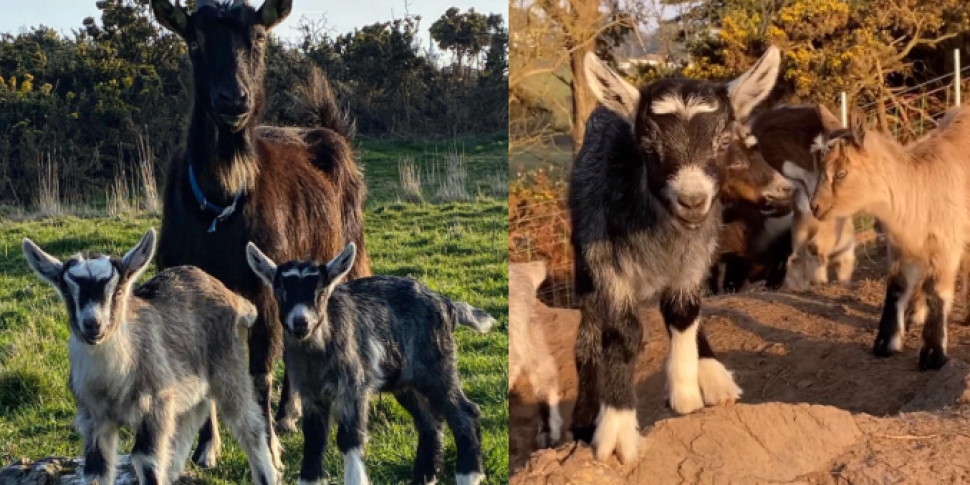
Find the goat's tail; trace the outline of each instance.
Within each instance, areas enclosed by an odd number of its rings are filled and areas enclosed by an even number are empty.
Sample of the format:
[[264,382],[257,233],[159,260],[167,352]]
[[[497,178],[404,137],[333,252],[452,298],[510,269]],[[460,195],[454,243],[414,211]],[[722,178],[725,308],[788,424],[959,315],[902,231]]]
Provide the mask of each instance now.
[[338,105],[329,82],[320,68],[314,66],[309,77],[299,83],[296,89],[296,101],[298,106],[309,120],[312,126],[331,129],[349,140],[355,136],[356,132],[355,124],[349,120],[349,114],[341,111]]
[[461,302],[449,301],[453,316],[456,323],[470,328],[480,333],[487,333],[496,321],[493,317],[483,310],[473,307],[467,303]]

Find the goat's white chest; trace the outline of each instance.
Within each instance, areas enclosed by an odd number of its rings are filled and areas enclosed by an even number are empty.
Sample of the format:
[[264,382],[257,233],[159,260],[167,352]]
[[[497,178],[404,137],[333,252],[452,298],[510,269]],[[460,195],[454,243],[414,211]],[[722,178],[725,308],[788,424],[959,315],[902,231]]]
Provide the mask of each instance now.
[[115,419],[125,422],[137,421],[136,398],[132,393],[135,377],[130,351],[121,344],[110,342],[97,346],[87,345],[72,337],[69,346],[69,351],[71,366],[71,389],[80,406],[95,414],[111,415]]

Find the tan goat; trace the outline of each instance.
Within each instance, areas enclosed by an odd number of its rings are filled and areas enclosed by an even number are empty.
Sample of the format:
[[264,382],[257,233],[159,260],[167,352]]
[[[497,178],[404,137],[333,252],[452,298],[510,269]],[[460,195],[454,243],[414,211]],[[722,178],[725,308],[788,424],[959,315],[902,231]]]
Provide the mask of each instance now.
[[877,357],[886,357],[902,349],[907,308],[917,285],[921,285],[922,295],[913,303],[912,320],[914,324],[924,323],[922,344],[919,353],[919,365],[922,370],[941,368],[947,361],[947,318],[952,308],[956,281],[965,247],[970,240],[970,108],[957,107],[947,115],[937,132],[905,147],[888,135],[866,129],[862,120],[854,115],[849,129],[830,129],[825,131],[816,145],[820,179],[811,201],[811,210],[822,222],[865,212],[877,217],[893,245],[893,254],[883,311],[873,351]]
[[514,385],[520,374],[524,373],[529,379],[536,396],[540,401],[540,410],[541,422],[536,444],[541,448],[556,444],[560,438],[562,420],[559,411],[559,392],[557,367],[545,340],[542,329],[533,323],[534,309],[537,302],[536,291],[546,277],[546,263],[539,261],[525,263],[509,263],[509,390]]
[[750,122],[752,132],[758,139],[762,155],[769,164],[788,178],[796,186],[795,205],[791,218],[777,218],[767,220],[766,233],[783,231],[791,227],[792,253],[788,266],[786,286],[795,289],[804,289],[809,283],[822,284],[828,282],[828,267],[830,262],[836,263],[838,280],[844,282],[850,280],[856,264],[854,229],[850,218],[838,218],[822,222],[813,217],[807,201],[815,189],[818,177],[811,149],[820,134],[826,131],[842,128],[841,123],[827,110],[821,111],[812,106],[784,106],[764,112]]

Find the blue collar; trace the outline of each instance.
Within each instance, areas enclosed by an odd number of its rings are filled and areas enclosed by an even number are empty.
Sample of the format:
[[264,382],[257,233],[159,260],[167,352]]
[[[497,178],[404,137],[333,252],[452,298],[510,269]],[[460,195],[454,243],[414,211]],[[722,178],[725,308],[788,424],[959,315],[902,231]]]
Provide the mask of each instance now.
[[241,197],[242,191],[235,193],[232,204],[224,208],[211,203],[205,197],[197,181],[192,164],[190,162],[188,170],[189,182],[194,195],[199,205],[201,210],[206,211],[207,210],[216,214],[214,219],[207,232],[214,233],[216,229],[216,224],[228,218],[234,213],[237,203]]

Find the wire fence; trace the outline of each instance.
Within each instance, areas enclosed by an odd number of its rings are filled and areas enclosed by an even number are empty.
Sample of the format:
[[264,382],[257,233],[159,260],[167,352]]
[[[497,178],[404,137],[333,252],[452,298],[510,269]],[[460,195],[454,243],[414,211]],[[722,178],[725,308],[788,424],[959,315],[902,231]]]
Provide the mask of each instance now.
[[[539,298],[549,305],[562,308],[573,308],[576,304],[573,289],[573,260],[570,239],[571,229],[566,198],[567,188],[565,182],[552,180],[540,170],[536,173],[521,174],[513,181],[509,196],[509,255],[511,263],[545,260],[550,274],[538,292]],[[896,102],[888,105],[881,118],[889,132],[903,143],[920,138],[936,126],[936,121],[948,108],[961,103],[961,86],[970,76],[970,66],[961,68],[957,51],[954,71],[896,93]],[[856,108],[867,120],[867,126],[880,126],[879,102],[862,104]],[[839,102],[843,124],[847,124],[852,102],[842,95]],[[856,223],[857,228],[871,225]]]

